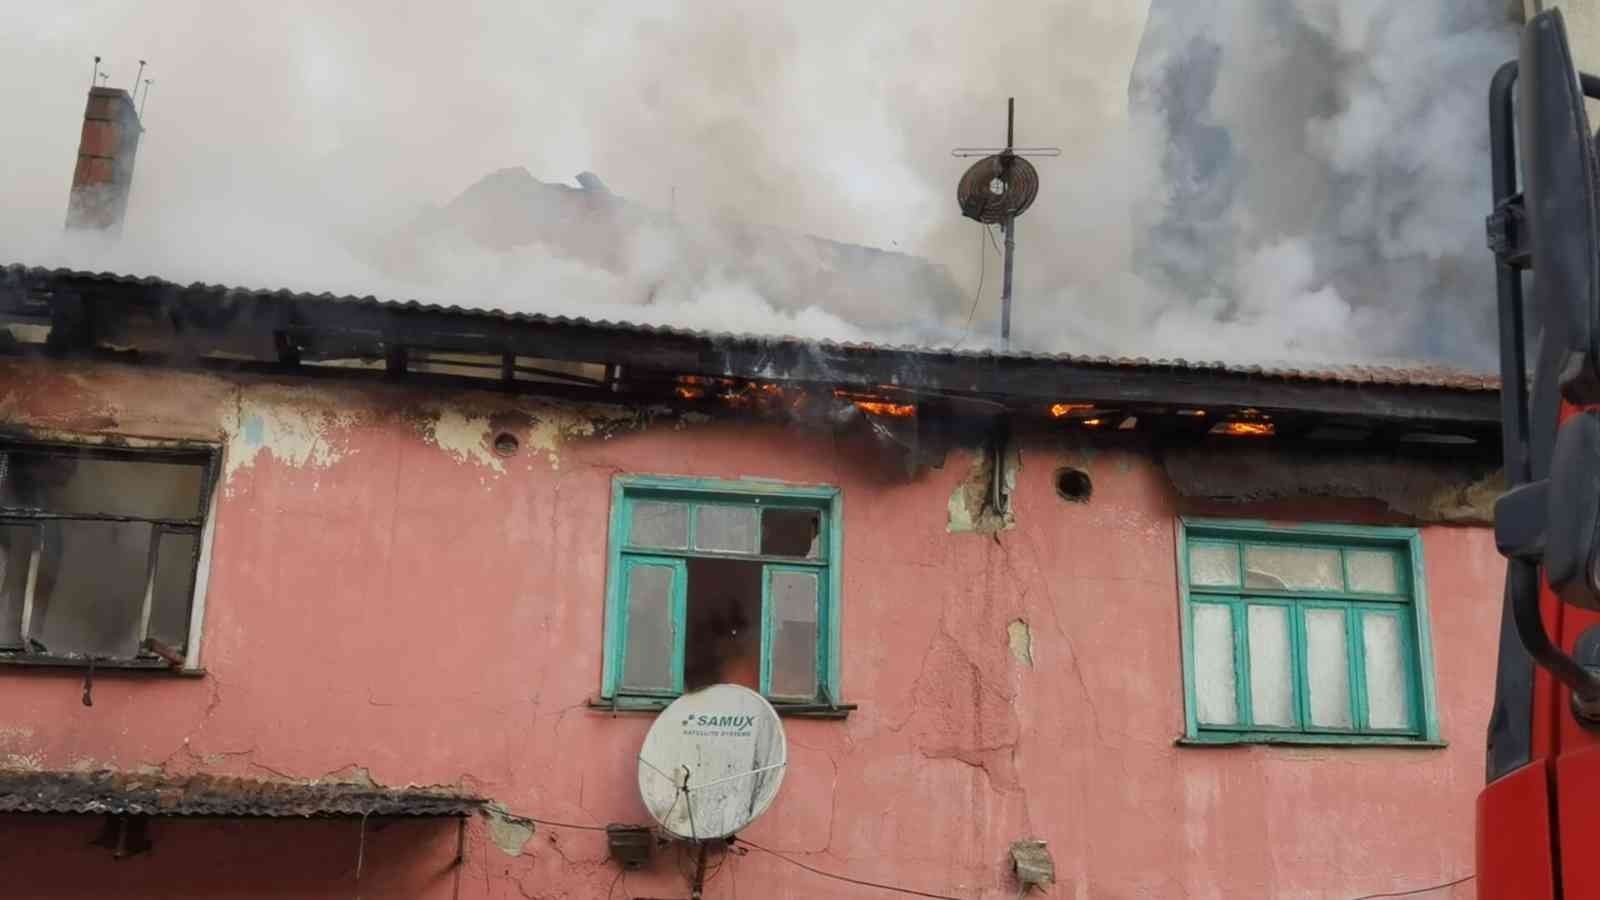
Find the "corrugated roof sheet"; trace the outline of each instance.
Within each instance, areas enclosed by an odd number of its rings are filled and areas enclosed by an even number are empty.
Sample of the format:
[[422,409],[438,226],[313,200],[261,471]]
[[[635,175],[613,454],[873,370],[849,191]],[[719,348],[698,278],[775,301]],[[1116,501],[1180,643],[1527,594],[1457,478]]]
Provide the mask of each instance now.
[[482,808],[485,799],[437,788],[386,788],[353,783],[283,781],[204,775],[137,774],[106,770],[89,772],[0,769],[0,813],[51,813],[250,817],[404,816],[465,816]]
[[1290,364],[1257,365],[1164,358],[957,349],[804,339],[788,336],[708,331],[598,319],[522,312],[363,296],[244,288],[198,282],[183,286],[161,278],[65,269],[51,269],[13,264],[0,268],[0,285],[26,286],[30,282],[86,281],[130,285],[215,296],[219,301],[235,298],[349,305],[376,309],[424,312],[568,328],[657,335],[714,342],[822,347],[845,353],[895,353],[937,358],[971,359],[975,362],[1012,360],[1057,362],[1084,367],[1212,372],[1288,381],[1440,388],[1465,391],[1498,391],[1499,375],[1436,364],[1301,366]]

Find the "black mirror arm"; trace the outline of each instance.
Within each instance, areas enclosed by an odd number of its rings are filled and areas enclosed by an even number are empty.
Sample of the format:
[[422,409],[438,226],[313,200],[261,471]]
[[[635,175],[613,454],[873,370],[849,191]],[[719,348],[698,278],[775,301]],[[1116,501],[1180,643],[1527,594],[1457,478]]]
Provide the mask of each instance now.
[[1545,629],[1539,607],[1539,582],[1537,566],[1523,560],[1512,559],[1508,561],[1507,580],[1508,602],[1513,611],[1516,628],[1520,639],[1532,658],[1573,693],[1573,713],[1586,722],[1600,722],[1600,674],[1581,665],[1553,643]]

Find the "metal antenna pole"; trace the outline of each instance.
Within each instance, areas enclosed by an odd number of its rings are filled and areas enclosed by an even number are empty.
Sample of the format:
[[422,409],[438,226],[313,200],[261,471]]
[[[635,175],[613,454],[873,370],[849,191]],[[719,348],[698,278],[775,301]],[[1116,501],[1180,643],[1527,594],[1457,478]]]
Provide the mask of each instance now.
[[1015,215],[1007,215],[1003,223],[1004,247],[1003,278],[1001,300],[1001,335],[1003,345],[1008,347],[1011,328],[1011,316],[1013,273],[1013,264],[1015,245]]
[[94,58],[91,80],[91,89],[97,85],[99,78],[99,65],[101,61],[101,57],[97,55]]
[[139,68],[132,86],[132,92],[137,92],[142,78],[142,73],[146,65],[146,60],[140,58],[139,63]]
[[148,99],[148,94],[154,79],[144,79],[145,90],[140,102],[138,115],[142,122],[144,106]]
[[1009,347],[1014,279],[1016,218],[1030,206],[1038,191],[1037,175],[1025,156],[1059,156],[1061,151],[1054,147],[1017,147],[1015,137],[1015,97],[1010,97],[1007,103],[1006,145],[1002,148],[957,147],[951,153],[958,157],[981,156],[985,158],[969,168],[958,184],[957,196],[963,215],[982,223],[986,228],[994,224],[1002,225],[1004,239],[1001,302],[1001,337],[1003,346]]
[[[1003,347],[1009,347],[1009,340],[1011,329],[1011,313],[1013,278],[1013,265],[1015,246],[1015,214],[1007,214],[1003,223],[1004,247],[1003,274],[1001,300],[1001,335]],[[1006,147],[1002,155],[1003,161],[1011,155],[1014,144],[1014,111],[1015,107],[1014,98],[1008,98],[1007,133]]]

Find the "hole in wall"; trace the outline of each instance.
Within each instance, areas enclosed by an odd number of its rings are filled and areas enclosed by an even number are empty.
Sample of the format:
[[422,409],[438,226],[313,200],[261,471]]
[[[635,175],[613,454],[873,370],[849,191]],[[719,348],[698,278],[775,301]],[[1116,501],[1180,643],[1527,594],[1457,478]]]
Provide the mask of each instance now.
[[519,448],[519,443],[516,437],[508,432],[499,432],[492,441],[495,452],[501,456],[509,457],[515,454]]
[[1072,467],[1063,467],[1056,470],[1055,477],[1056,491],[1061,498],[1070,502],[1085,503],[1091,498],[1093,489],[1091,478],[1086,472]]

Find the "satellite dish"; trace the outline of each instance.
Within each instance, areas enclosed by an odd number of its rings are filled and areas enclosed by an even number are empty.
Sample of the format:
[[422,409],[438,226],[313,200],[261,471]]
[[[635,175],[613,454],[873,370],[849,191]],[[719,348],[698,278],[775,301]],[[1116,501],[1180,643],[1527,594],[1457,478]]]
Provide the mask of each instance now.
[[652,724],[639,753],[638,781],[641,796],[652,817],[672,836],[694,840],[722,839],[743,829],[768,809],[782,782],[787,760],[786,738],[778,714],[761,695],[740,685],[720,684],[680,697],[669,705]]
[[979,159],[965,173],[958,184],[957,199],[964,216],[986,224],[1004,223],[1008,217],[1019,216],[1030,207],[1037,195],[1039,185],[1037,171],[1026,159],[1007,149],[1000,153]]

